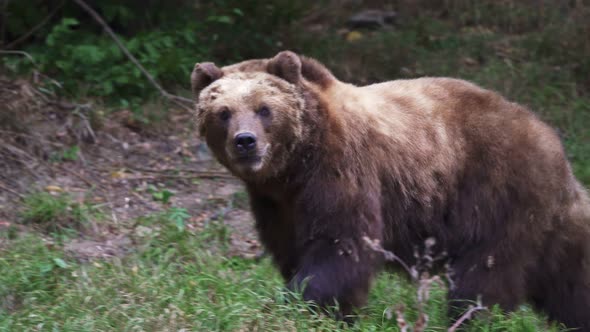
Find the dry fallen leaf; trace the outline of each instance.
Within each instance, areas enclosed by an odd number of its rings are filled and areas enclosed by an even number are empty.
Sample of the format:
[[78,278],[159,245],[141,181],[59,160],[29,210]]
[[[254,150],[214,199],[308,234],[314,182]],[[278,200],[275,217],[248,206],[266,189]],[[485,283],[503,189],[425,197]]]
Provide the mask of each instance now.
[[357,31],[350,31],[350,32],[346,34],[346,40],[350,42],[354,42],[355,41],[363,38],[363,34],[361,32]]
[[111,178],[116,179],[124,179],[128,176],[127,175],[124,170],[117,170],[119,171],[115,171],[111,172]]
[[53,185],[49,185],[45,187],[45,190],[49,192],[62,192],[64,191],[61,187]]

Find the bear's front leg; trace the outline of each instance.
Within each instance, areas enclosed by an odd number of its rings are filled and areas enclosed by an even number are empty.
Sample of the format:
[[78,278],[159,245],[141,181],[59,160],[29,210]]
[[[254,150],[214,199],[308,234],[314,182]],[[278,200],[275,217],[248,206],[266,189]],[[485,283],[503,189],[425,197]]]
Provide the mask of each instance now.
[[335,179],[328,176],[310,178],[308,185],[296,200],[294,217],[295,235],[295,247],[298,259],[294,276],[289,281],[289,288],[302,291],[304,299],[315,303],[324,308],[338,305],[337,317],[344,320],[357,308],[365,304],[372,278],[382,263],[382,257],[367,246],[363,240],[364,236],[382,241],[383,227],[381,216],[380,195],[371,189],[360,185],[352,188],[348,179]]
[[291,290],[303,290],[303,298],[307,301],[312,301],[324,308],[338,306],[337,315],[339,319],[345,319],[352,313],[353,309],[365,304],[370,285],[377,263],[372,254],[368,252],[360,239],[342,238],[316,238],[306,247],[297,272],[288,285]]

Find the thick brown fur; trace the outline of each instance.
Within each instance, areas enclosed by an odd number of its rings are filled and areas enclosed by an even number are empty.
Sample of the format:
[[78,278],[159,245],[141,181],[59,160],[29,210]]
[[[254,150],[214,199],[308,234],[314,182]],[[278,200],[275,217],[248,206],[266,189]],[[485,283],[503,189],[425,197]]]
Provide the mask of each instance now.
[[[590,331],[590,200],[587,192],[574,177],[559,139],[555,132],[524,107],[506,100],[498,94],[461,80],[446,78],[427,78],[400,80],[360,87],[340,82],[319,62],[288,52],[282,52],[272,59],[252,60],[215,70],[210,68],[195,70],[192,80],[197,102],[199,128],[218,160],[246,184],[260,237],[289,285],[296,288],[307,279],[304,297],[323,305],[338,303],[344,315],[365,303],[371,280],[384,261],[362,243],[364,236],[381,241],[385,249],[392,251],[410,264],[414,260],[413,247],[434,236],[440,248],[448,252],[456,286],[448,293],[452,304],[481,297],[485,304],[499,304],[508,311],[527,301],[569,327]],[[256,148],[244,163],[235,158],[235,134],[250,132],[257,138]]]

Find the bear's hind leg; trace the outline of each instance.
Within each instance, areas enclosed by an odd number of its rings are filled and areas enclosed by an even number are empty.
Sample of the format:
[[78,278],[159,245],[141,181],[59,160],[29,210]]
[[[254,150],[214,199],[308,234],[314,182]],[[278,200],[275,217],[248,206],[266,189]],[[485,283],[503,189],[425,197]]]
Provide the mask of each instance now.
[[579,280],[576,282],[569,281],[564,279],[558,281],[554,284],[546,286],[534,301],[535,306],[546,313],[550,319],[564,324],[568,327],[580,332],[590,332],[590,288],[588,284],[590,281],[585,281]]
[[512,263],[502,264],[495,262],[493,256],[485,256],[478,259],[463,259],[456,262],[452,265],[454,288],[449,291],[449,313],[452,318],[457,318],[466,309],[468,305],[480,298],[484,305],[491,306],[499,304],[502,309],[509,311],[513,310],[521,303],[525,301],[526,293],[525,295],[524,272],[521,266]]
[[569,328],[584,332],[590,332],[590,199],[581,185],[577,182],[577,192],[568,212],[560,225],[556,226],[555,232],[549,235],[544,242],[546,250],[541,257],[539,265],[531,276],[531,280],[535,280],[534,286],[531,290],[531,297],[536,307],[547,313],[550,319],[563,323]]
[[[550,319],[562,323],[576,331],[590,332],[590,246],[588,242],[589,235],[583,230],[578,230],[567,237],[565,243],[550,243],[552,250],[544,255],[543,263],[538,266],[536,273],[532,274],[531,279],[536,281],[531,291],[531,299],[536,308],[547,313]],[[559,251],[555,248],[564,248]]]

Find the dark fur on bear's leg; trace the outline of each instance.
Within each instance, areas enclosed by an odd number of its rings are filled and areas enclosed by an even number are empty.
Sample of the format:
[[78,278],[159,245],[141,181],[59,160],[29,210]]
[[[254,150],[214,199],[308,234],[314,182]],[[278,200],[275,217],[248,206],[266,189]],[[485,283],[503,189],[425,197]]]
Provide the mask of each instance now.
[[[590,243],[587,239],[588,235],[584,228],[571,224],[564,227],[563,231],[567,236],[552,235],[547,245],[553,248],[562,248],[562,250],[556,250],[546,254],[542,259],[532,281],[531,294],[532,304],[538,309],[545,312],[551,320],[563,323],[568,327],[583,332],[590,332],[590,273]],[[587,243],[583,246],[576,246],[572,243]]]
[[265,196],[258,193],[250,187],[249,190],[251,210],[256,220],[256,227],[262,242],[265,244],[265,249],[271,254],[274,261],[278,266],[281,274],[285,280],[290,280],[294,275],[298,260],[296,256],[294,245],[294,238],[293,225],[286,221],[280,218],[279,203]]
[[[374,238],[379,238],[379,228],[368,222],[368,217],[372,220],[380,220],[377,207],[373,207],[377,202],[370,193],[360,193],[355,205],[346,206],[334,198],[342,195],[338,188],[346,186],[331,181],[331,186],[321,191],[314,190],[310,192],[303,191],[297,198],[285,197],[272,198],[265,193],[271,185],[263,186],[248,185],[252,210],[256,218],[256,225],[262,241],[272,255],[290,289],[302,292],[304,300],[313,302],[324,309],[337,306],[336,319],[351,322],[350,316],[354,309],[365,304],[371,281],[376,271],[382,263],[382,258],[365,245],[360,234],[366,234]],[[300,203],[291,209],[285,209],[293,198]],[[327,179],[316,179],[311,182],[320,187]],[[314,223],[302,223],[305,219]]]
[[551,320],[562,322],[568,327],[574,328],[575,331],[586,332],[590,332],[590,323],[589,319],[590,311],[590,288],[587,281],[579,280],[573,281],[569,280],[564,282],[560,286],[554,285],[548,286],[545,291],[544,300],[534,302],[536,307],[546,312]]
[[448,314],[452,321],[459,319],[471,306],[475,305],[476,301],[480,301],[485,306],[489,308],[498,303],[502,309],[506,311],[510,311],[516,309],[517,305],[523,302],[525,296],[522,283],[523,279],[522,272],[511,268],[505,269],[498,268],[494,271],[490,271],[487,267],[483,266],[478,267],[474,264],[467,269],[463,268],[456,270],[455,288],[449,291]]
[[455,288],[449,292],[450,307],[465,307],[470,301],[474,301],[480,298],[484,304],[498,304],[504,309],[509,311],[515,309],[518,304],[523,302],[525,298],[524,272],[517,266],[513,265],[497,266],[490,268],[486,266],[485,262],[480,264],[460,261],[455,264]]
[[289,283],[289,287],[293,289],[303,289],[303,298],[307,301],[312,301],[323,307],[338,306],[337,318],[344,320],[353,313],[353,309],[362,306],[366,301],[373,272],[370,264],[361,264],[353,257],[334,244],[332,239],[317,239],[310,245],[302,259],[300,267],[294,277]]

